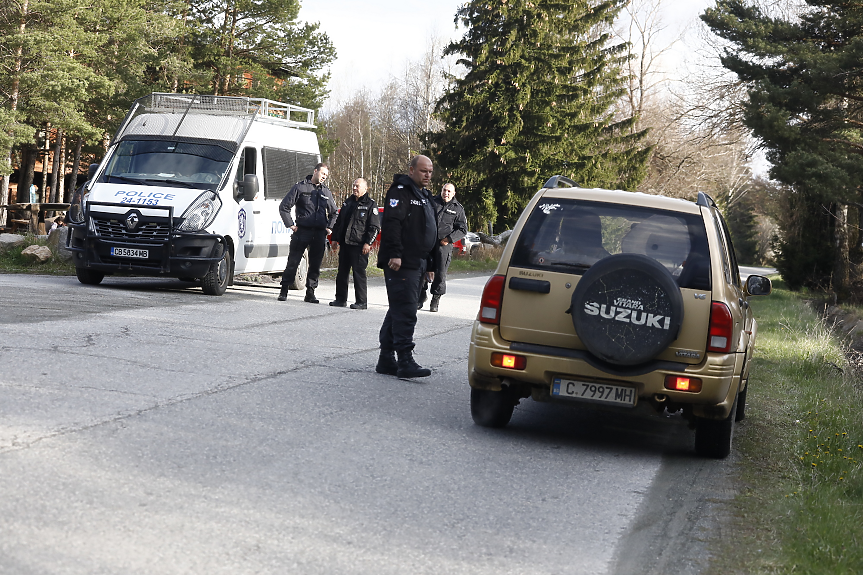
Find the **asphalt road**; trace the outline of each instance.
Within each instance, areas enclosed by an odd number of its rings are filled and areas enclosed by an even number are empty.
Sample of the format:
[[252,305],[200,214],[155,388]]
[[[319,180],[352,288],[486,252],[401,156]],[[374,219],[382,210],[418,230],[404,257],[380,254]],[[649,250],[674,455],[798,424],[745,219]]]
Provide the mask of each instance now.
[[709,541],[721,536],[722,503],[733,496],[733,460],[701,460],[692,453],[692,434],[681,419],[617,415],[524,401],[505,430],[487,430],[471,423],[466,375],[468,342],[485,277],[455,277],[438,313],[419,312],[416,358],[435,372],[430,378],[410,381],[374,374],[378,330],[385,312],[385,293],[380,281],[370,283],[370,310],[364,311],[328,307],[334,284],[325,281],[318,291],[322,305],[303,304],[299,291],[280,304],[272,288],[238,286],[222,297],[204,297],[199,288],[173,280],[108,277],[100,287],[84,286],[72,278],[0,274],[0,574],[453,574],[698,574],[707,563]]

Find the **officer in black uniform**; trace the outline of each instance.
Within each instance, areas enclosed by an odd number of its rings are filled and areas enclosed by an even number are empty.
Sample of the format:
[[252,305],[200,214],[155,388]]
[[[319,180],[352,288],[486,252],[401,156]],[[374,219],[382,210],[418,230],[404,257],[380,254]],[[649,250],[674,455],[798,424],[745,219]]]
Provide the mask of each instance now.
[[[467,236],[467,226],[466,217],[463,206],[455,199],[455,187],[452,183],[448,183],[443,186],[439,195],[434,197],[433,205],[435,209],[438,231],[438,241],[433,251],[434,268],[435,276],[431,286],[432,299],[429,306],[429,311],[437,312],[439,308],[439,300],[446,292],[446,275],[452,259],[453,244]],[[428,282],[424,282],[418,303],[418,309],[421,309],[425,301]]]
[[348,274],[352,269],[355,295],[355,303],[350,305],[351,309],[367,310],[367,281],[366,272],[371,246],[377,237],[380,227],[377,204],[367,193],[368,183],[364,178],[357,178],[352,185],[353,194],[345,200],[340,210],[331,237],[331,244],[338,253],[339,259],[336,280],[336,298],[329,306],[346,307],[348,291]]
[[[280,204],[279,211],[285,226],[292,230],[289,254],[285,271],[281,281],[281,290],[277,300],[285,302],[288,291],[288,287],[293,281],[305,250],[309,249],[309,265],[304,302],[319,303],[314,294],[320,273],[320,267],[326,247],[326,237],[330,234],[336,218],[337,210],[331,191],[324,183],[328,176],[328,166],[324,163],[320,163],[315,166],[314,173],[292,187]],[[291,215],[291,209],[296,206],[296,223]]]
[[431,375],[431,370],[419,366],[413,358],[412,352],[414,348],[413,335],[417,317],[417,301],[424,276],[431,282],[434,278],[434,271],[429,271],[431,252],[436,242],[437,229],[431,194],[426,188],[431,180],[433,169],[432,161],[427,156],[417,155],[411,161],[408,175],[397,174],[386,195],[381,228],[381,244],[378,256],[378,267],[384,270],[389,307],[379,334],[380,355],[376,368],[377,373],[396,375],[401,378],[423,377]]

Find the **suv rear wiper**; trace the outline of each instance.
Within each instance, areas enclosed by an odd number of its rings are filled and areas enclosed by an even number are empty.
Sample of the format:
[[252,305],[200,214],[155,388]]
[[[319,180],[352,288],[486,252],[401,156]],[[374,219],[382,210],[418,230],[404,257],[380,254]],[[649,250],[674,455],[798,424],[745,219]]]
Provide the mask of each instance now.
[[574,268],[584,270],[588,270],[591,266],[586,264],[567,262],[546,262],[546,265],[555,266]]

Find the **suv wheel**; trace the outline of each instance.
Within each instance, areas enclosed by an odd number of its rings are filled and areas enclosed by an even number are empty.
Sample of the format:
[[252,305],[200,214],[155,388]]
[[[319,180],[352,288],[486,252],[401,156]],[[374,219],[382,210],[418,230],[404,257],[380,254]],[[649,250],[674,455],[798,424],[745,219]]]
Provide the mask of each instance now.
[[736,422],[742,421],[745,417],[746,396],[748,389],[748,383],[746,388],[738,394],[737,403],[737,407],[735,419]]
[[471,388],[471,415],[476,424],[484,427],[499,428],[506,426],[510,420],[514,410],[515,404],[509,391],[505,389],[501,391],[493,391]]
[[729,416],[722,420],[713,420],[702,418],[697,418],[695,436],[695,451],[699,456],[720,459],[727,457],[731,451],[735,418],[738,406],[739,394],[735,397],[735,401]]
[[584,346],[597,358],[613,364],[627,366],[639,364],[654,358],[676,339],[683,320],[683,300],[676,282],[670,273],[662,264],[647,256],[627,253],[609,256],[597,262],[583,274],[572,295],[570,312],[576,333]]

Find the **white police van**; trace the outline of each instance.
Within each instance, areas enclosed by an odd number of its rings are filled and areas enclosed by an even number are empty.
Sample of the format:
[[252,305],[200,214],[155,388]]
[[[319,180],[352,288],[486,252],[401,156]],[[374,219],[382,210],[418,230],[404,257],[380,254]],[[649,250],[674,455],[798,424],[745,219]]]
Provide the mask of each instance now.
[[[312,110],[264,99],[200,95],[153,93],[136,101],[117,132],[101,164],[91,166],[88,182],[75,195],[67,219],[70,229],[68,241],[80,283],[99,284],[106,275],[119,272],[200,281],[205,294],[222,295],[237,273],[282,272],[286,266],[291,230],[284,226],[277,207],[292,185],[311,174],[320,157]],[[294,282],[298,289],[303,287],[308,263],[304,258]]]

